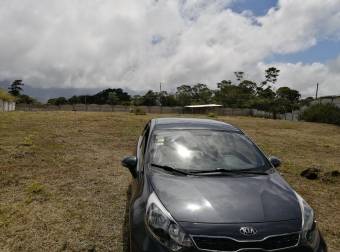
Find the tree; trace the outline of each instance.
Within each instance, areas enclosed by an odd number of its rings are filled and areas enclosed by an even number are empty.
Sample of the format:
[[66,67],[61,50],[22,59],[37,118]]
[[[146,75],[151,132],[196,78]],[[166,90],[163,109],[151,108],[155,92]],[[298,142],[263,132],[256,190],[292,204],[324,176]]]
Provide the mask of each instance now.
[[17,103],[30,104],[37,103],[37,101],[33,98],[27,95],[21,94],[23,95],[20,95],[18,96],[16,101]]
[[204,84],[198,83],[191,88],[193,103],[200,104],[206,104],[211,102],[213,93],[207,86],[208,85]]
[[[285,87],[279,88],[275,93],[274,85],[277,81],[279,76],[280,70],[274,67],[269,67],[264,74],[264,81],[257,83],[255,81],[244,79],[245,73],[241,71],[234,72],[237,81],[233,82],[229,80],[223,80],[217,83],[217,89],[211,90],[206,84],[198,83],[192,86],[186,84],[178,86],[175,94],[168,93],[165,91],[157,92],[150,90],[143,95],[135,95],[131,100],[131,96],[120,88],[114,89],[106,89],[101,91],[94,95],[73,96],[67,102],[71,104],[82,103],[92,104],[106,104],[117,105],[115,104],[142,106],[140,105],[151,106],[161,105],[164,106],[184,106],[194,104],[205,104],[215,102],[227,107],[234,108],[255,108],[273,113],[273,117],[276,118],[276,113],[290,111],[301,105],[310,102],[310,100],[301,103],[300,98],[301,96],[298,91]],[[49,104],[61,105],[67,103],[64,97],[60,97],[48,100]]]
[[177,106],[177,103],[176,96],[172,94],[169,94],[165,91],[161,91],[159,94],[160,104],[163,106],[168,106],[172,107],[173,106]]
[[141,106],[143,103],[143,97],[140,95],[137,95],[133,96],[131,103],[135,106]]
[[47,103],[49,104],[58,106],[67,104],[67,99],[64,97],[59,97],[57,98],[49,99]]
[[265,81],[262,83],[267,84],[268,84],[268,82],[272,84],[275,84],[279,75],[280,71],[280,70],[274,67],[271,67],[265,70]]
[[55,105],[57,105],[58,106],[67,104],[67,99],[64,97],[60,97],[56,99]]
[[262,109],[273,113],[273,118],[276,119],[276,115],[279,109],[280,105],[275,92],[273,90],[272,85],[274,85],[277,81],[280,71],[280,70],[274,67],[269,67],[269,68],[265,70],[265,81],[261,82],[261,83],[257,88],[256,93],[257,91],[257,99],[255,107],[259,109]]
[[274,92],[270,86],[269,87],[263,88],[258,88],[257,93],[258,97],[265,99],[274,100],[276,96],[275,92]]
[[72,105],[74,112],[76,109],[75,105],[81,103],[80,100],[81,99],[77,96],[72,96],[72,97],[68,99],[68,103]]
[[237,79],[242,80],[239,84],[233,84],[230,80],[228,81],[224,80],[217,84],[218,90],[215,91],[215,100],[219,103],[226,107],[237,108],[251,107],[255,96],[256,90],[256,83],[248,80],[243,80],[243,72],[238,72],[238,75],[242,73],[242,77]]
[[237,102],[239,107],[242,108],[249,108],[253,107],[255,97],[257,88],[257,84],[255,82],[248,80],[243,80],[239,83],[238,88],[238,97],[239,95],[238,102]]
[[[82,103],[83,104],[109,104],[114,105],[118,104],[125,105],[130,105],[131,100],[131,96],[126,92],[125,92],[120,88],[116,88],[118,89],[106,89],[101,91],[94,95],[87,95],[73,96],[68,100],[70,104]],[[114,98],[110,97],[111,93],[115,93],[116,98]]]
[[280,87],[276,92],[277,97],[280,109],[282,109],[279,111],[285,113],[288,111],[293,111],[293,110],[298,108],[298,105],[301,95],[297,90],[291,89],[288,87]]
[[9,89],[9,93],[14,96],[16,97],[19,96],[21,91],[22,91],[22,87],[20,87],[24,85],[25,84],[21,81],[23,80],[15,80],[10,86],[8,89]]
[[248,80],[242,80],[244,81],[240,82],[239,86],[243,91],[245,93],[251,95],[255,95],[257,87],[257,84],[255,82]]
[[184,106],[189,105],[192,103],[193,95],[192,87],[189,85],[182,85],[178,87],[177,88],[176,97],[178,102],[180,106]]
[[230,80],[226,81],[227,80],[222,80],[221,82],[217,83],[217,87],[220,89],[222,89],[232,85],[232,82]]
[[235,75],[237,80],[239,83],[243,81],[244,76],[244,72],[240,71],[238,72],[234,72]]
[[276,93],[279,98],[285,99],[293,103],[297,103],[299,100],[301,96],[301,95],[298,90],[291,89],[288,87],[280,87],[277,91]]
[[303,106],[309,106],[314,100],[314,98],[312,97],[309,97],[305,98],[299,101],[299,105],[302,107]]
[[76,96],[72,96],[72,97],[68,99],[68,103],[72,104],[73,105],[80,103],[81,103],[81,101],[80,97]]
[[118,97],[116,92],[112,91],[114,92],[110,92],[108,95],[107,103],[111,105],[117,105],[119,102],[119,97]]
[[158,94],[152,90],[149,90],[142,98],[142,105],[147,106],[154,106],[158,105],[157,102]]
[[[114,105],[119,104],[123,104],[127,105],[130,104],[131,98],[131,97],[128,93],[124,92],[121,88],[113,89],[109,88],[111,89],[106,89],[101,91],[94,95],[87,95],[86,98],[86,103],[89,104],[108,104]],[[117,101],[112,101],[113,100],[109,98],[110,93],[115,93],[116,97],[117,97]],[[85,103],[85,96],[79,96],[80,99],[82,103]],[[112,102],[116,103],[112,104]]]

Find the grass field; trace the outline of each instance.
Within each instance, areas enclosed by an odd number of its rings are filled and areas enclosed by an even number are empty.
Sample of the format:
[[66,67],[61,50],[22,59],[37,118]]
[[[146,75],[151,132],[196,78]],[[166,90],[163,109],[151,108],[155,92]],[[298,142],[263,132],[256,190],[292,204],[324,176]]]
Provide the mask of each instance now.
[[[130,175],[119,163],[123,156],[133,153],[137,138],[147,120],[158,115],[138,116],[126,113],[64,112],[15,112],[11,113],[0,113],[0,251],[125,251],[125,217]],[[336,169],[340,171],[340,127],[328,125],[241,117],[219,117],[218,119],[231,123],[242,128],[269,154],[275,155],[283,159],[284,163],[281,169],[284,176],[291,184],[311,205],[316,211],[320,228],[333,252],[340,251],[340,179],[310,181],[298,176],[302,170],[311,166],[320,166],[324,172]]]

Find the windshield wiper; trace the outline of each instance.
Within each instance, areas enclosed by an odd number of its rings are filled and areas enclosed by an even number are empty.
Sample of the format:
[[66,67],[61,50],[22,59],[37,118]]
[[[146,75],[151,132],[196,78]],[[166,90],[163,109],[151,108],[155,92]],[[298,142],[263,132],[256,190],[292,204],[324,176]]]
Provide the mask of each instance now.
[[190,172],[193,174],[209,174],[214,173],[231,174],[248,174],[263,175],[267,175],[269,174],[263,171],[259,171],[251,169],[237,170],[232,170],[221,168],[216,168],[218,169],[208,170],[204,170],[198,171],[200,170],[192,171]]
[[237,170],[236,173],[251,174],[266,175],[268,175],[268,173],[264,171],[252,170],[245,169],[243,170]]
[[176,169],[170,166],[165,165],[161,165],[153,163],[151,163],[151,167],[152,166],[163,169],[163,170],[175,173],[177,173],[185,175],[190,175],[190,173],[184,171],[179,169]]

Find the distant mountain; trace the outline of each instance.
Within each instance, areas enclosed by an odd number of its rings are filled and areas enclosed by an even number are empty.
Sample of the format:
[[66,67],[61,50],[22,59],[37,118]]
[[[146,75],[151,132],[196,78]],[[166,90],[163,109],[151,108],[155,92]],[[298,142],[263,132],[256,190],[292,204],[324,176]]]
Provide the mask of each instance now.
[[[93,95],[101,91],[106,88],[41,88],[33,87],[29,85],[25,84],[23,87],[23,94],[25,94],[31,96],[35,98],[39,101],[42,102],[46,102],[48,99],[53,98],[60,97],[62,96],[68,98],[72,97],[74,95]],[[1,88],[7,91],[11,81],[5,80],[0,80],[0,88]],[[131,96],[139,94],[143,94],[146,92],[144,91],[140,91],[140,92],[128,89],[129,88],[123,88],[123,90],[131,95]]]

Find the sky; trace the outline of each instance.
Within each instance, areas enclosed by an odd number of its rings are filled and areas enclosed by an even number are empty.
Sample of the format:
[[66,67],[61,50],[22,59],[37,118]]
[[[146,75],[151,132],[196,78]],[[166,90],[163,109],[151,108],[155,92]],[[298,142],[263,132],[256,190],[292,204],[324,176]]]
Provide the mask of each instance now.
[[287,86],[299,90],[304,97],[314,95],[316,83],[320,83],[320,95],[340,95],[340,0],[130,0],[0,0],[0,83],[5,83],[15,79],[23,79],[33,93],[42,88],[53,91],[50,96],[57,90],[96,90],[119,87],[138,92],[159,88],[160,81],[165,90],[174,91],[176,86],[183,84],[205,83],[211,88],[216,88],[216,83],[222,80],[234,80],[233,71],[244,71],[246,78],[262,82],[265,69],[271,66],[278,67],[281,71],[277,86]]

